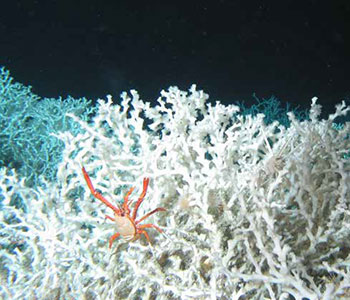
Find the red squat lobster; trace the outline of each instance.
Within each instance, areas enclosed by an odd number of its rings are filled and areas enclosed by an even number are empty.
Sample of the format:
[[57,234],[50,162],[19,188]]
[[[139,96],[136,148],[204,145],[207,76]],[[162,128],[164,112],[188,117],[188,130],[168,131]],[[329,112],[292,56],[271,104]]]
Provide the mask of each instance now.
[[135,205],[133,210],[132,215],[130,215],[131,211],[129,207],[129,197],[135,187],[132,187],[124,197],[124,201],[121,208],[116,207],[112,204],[106,199],[94,188],[90,178],[83,166],[82,171],[87,184],[93,196],[102,202],[114,211],[114,218],[106,215],[106,219],[107,218],[115,222],[118,232],[111,236],[109,240],[109,248],[111,248],[113,241],[121,235],[125,240],[130,241],[134,241],[140,238],[141,234],[145,235],[145,236],[150,245],[151,244],[149,236],[145,229],[146,228],[153,228],[162,233],[163,231],[157,226],[153,224],[146,224],[140,225],[141,222],[153,214],[159,211],[166,211],[166,208],[159,207],[149,212],[138,220],[136,220],[137,212],[139,207],[143,201],[146,194],[149,182],[149,178],[144,178],[143,183],[143,190],[138,199]]

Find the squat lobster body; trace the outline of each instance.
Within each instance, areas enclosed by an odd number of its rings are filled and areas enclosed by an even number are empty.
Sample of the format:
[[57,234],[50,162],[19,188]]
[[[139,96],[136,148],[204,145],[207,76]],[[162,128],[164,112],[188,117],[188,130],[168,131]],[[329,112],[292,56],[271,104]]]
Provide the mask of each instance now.
[[116,214],[115,213],[114,221],[115,221],[118,233],[126,240],[132,240],[136,235],[136,231],[137,233],[136,227],[133,221],[129,218],[125,216],[119,216]]
[[146,224],[140,225],[139,223],[146,219],[151,215],[159,211],[166,211],[166,208],[159,207],[151,211],[138,220],[136,220],[137,212],[139,207],[143,201],[146,194],[149,182],[149,178],[144,178],[143,183],[143,190],[136,203],[134,207],[132,215],[130,215],[129,201],[129,197],[132,192],[135,189],[132,187],[125,196],[123,204],[120,208],[112,204],[98,192],[94,188],[90,178],[83,166],[82,170],[85,180],[91,192],[94,197],[102,202],[114,211],[114,217],[107,216],[105,217],[115,222],[117,229],[117,233],[111,236],[109,240],[109,248],[111,248],[113,241],[121,235],[125,240],[129,241],[133,241],[139,239],[141,234],[145,235],[147,241],[151,244],[148,234],[145,228],[153,228],[162,233],[163,231],[157,226],[153,224]]

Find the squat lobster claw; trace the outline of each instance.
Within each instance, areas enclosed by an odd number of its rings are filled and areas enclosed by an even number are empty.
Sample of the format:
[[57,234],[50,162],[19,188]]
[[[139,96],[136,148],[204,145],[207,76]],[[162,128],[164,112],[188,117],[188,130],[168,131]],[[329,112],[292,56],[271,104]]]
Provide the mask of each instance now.
[[150,245],[151,244],[149,236],[145,228],[153,228],[162,233],[163,231],[157,226],[153,224],[146,224],[140,225],[139,223],[158,211],[166,211],[166,208],[159,207],[149,212],[138,220],[136,220],[137,212],[139,207],[143,201],[146,194],[149,182],[149,178],[144,178],[143,183],[143,190],[138,199],[134,207],[133,211],[131,216],[131,211],[129,207],[129,197],[135,187],[132,187],[124,197],[124,201],[121,208],[117,207],[112,204],[97,191],[95,189],[88,174],[87,173],[84,167],[82,167],[82,171],[86,182],[91,192],[94,197],[102,202],[108,207],[112,209],[114,213],[114,218],[106,215],[106,218],[115,222],[118,232],[111,236],[109,240],[109,248],[111,248],[113,241],[121,235],[125,240],[130,241],[134,241],[140,238],[141,234],[145,235],[145,236]]

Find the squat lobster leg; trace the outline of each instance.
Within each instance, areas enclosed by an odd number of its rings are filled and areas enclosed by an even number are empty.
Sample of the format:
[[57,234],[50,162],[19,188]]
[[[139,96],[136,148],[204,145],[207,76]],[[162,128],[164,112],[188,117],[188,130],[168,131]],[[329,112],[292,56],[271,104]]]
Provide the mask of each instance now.
[[157,226],[153,224],[143,224],[138,227],[138,233],[143,234],[144,234],[150,245],[151,243],[151,242],[149,238],[148,234],[144,228],[154,228],[160,232],[161,233],[163,233],[163,230],[162,230]]
[[109,242],[109,248],[111,248],[113,241],[120,236],[120,233],[116,233],[110,237]]
[[84,167],[83,166],[82,170],[84,177],[90,190],[92,195],[96,198],[101,201],[107,206],[111,208],[116,214],[119,214],[121,210],[113,205],[98,192],[94,188],[90,178],[86,171]]
[[137,213],[139,207],[143,201],[146,194],[149,182],[149,178],[144,178],[143,183],[143,191],[139,197],[134,207],[134,209],[132,217],[135,220]]
[[157,208],[143,216],[140,220],[136,221],[135,224],[137,224],[141,222],[153,214],[159,211],[165,211],[165,209],[160,207],[161,208]]
[[166,209],[162,207],[159,207],[147,213],[141,218],[138,220],[136,220],[138,210],[144,199],[146,195],[149,182],[149,178],[143,178],[143,190],[134,206],[132,214],[130,216],[129,197],[135,188],[133,186],[124,197],[124,201],[121,208],[117,207],[112,204],[98,192],[95,189],[87,172],[83,166],[82,170],[84,178],[92,195],[97,199],[104,203],[108,207],[114,211],[114,218],[106,215],[106,218],[114,222],[115,222],[118,232],[111,236],[109,240],[109,248],[111,248],[113,242],[120,236],[129,241],[133,241],[138,239],[142,234],[146,237],[147,241],[151,244],[149,236],[145,228],[153,228],[162,233],[163,231],[157,226],[153,224],[147,224],[139,225],[139,223],[158,211],[166,211]]

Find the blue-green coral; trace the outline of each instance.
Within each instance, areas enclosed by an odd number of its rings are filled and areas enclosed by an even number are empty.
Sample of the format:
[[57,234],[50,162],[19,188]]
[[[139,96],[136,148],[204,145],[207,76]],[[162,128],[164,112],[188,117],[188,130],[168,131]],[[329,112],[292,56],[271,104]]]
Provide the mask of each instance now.
[[286,127],[290,127],[290,121],[287,115],[288,112],[293,112],[297,120],[301,121],[308,119],[308,110],[303,110],[298,107],[293,108],[287,101],[284,108],[282,105],[280,100],[273,96],[268,99],[263,98],[259,99],[254,92],[253,97],[256,101],[252,106],[246,107],[244,101],[235,103],[240,107],[241,114],[245,116],[250,115],[255,116],[259,113],[264,114],[264,123],[268,125],[277,120],[280,124]]
[[30,86],[25,86],[14,81],[10,75],[9,71],[0,67],[0,167],[4,166],[16,169],[19,174],[27,179],[27,184],[31,185],[38,184],[40,174],[46,179],[51,181],[56,179],[56,171],[57,165],[60,160],[64,146],[62,142],[51,134],[68,130],[75,134],[80,131],[79,127],[71,119],[66,117],[66,113],[70,112],[80,116],[86,121],[94,109],[86,98],[76,99],[69,96],[67,99],[41,98],[33,93]]

